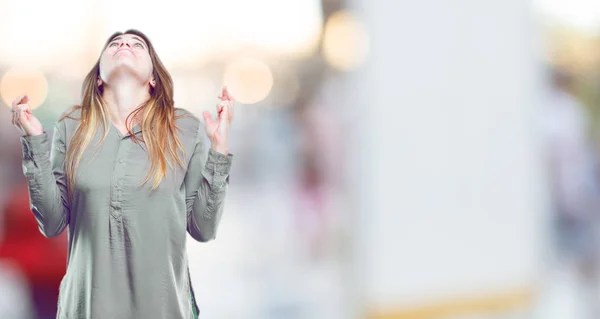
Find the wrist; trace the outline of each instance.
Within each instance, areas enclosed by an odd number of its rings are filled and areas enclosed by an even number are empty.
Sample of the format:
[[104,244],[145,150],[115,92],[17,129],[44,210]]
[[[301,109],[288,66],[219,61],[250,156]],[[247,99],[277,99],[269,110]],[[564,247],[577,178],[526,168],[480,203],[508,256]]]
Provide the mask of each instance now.
[[215,146],[211,146],[211,149],[216,152],[226,155],[228,155],[229,154],[228,149],[227,147]]
[[37,131],[33,132],[26,132],[26,135],[29,136],[38,136],[43,134],[45,132],[43,131]]

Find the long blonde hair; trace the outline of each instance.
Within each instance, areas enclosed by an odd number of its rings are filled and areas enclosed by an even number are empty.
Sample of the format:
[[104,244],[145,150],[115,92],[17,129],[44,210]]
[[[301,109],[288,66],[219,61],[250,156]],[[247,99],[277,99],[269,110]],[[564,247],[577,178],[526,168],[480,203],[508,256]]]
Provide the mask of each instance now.
[[[138,36],[145,40],[153,66],[153,74],[155,78],[155,87],[150,89],[150,98],[126,117],[126,126],[129,134],[135,143],[145,143],[151,162],[151,167],[142,184],[146,184],[152,177],[152,190],[156,189],[167,173],[168,168],[175,163],[183,167],[182,159],[178,151],[185,152],[183,146],[176,133],[178,129],[174,121],[178,118],[175,113],[172,78],[157,55],[149,39],[138,30],[130,29],[123,33],[119,32],[114,33],[106,42],[102,52],[115,37],[125,34],[130,34]],[[109,127],[109,114],[102,96],[103,87],[96,84],[100,73],[100,58],[84,79],[82,87],[82,100],[81,105],[73,106],[59,121],[68,118],[73,118],[69,115],[77,110],[81,110],[81,116],[77,127],[67,148],[65,163],[65,171],[67,178],[69,193],[72,197],[76,171],[85,149],[87,148],[95,135],[99,124],[103,126],[104,134],[97,146],[101,144],[108,135]],[[141,111],[142,140],[131,132],[133,119],[138,118]]]

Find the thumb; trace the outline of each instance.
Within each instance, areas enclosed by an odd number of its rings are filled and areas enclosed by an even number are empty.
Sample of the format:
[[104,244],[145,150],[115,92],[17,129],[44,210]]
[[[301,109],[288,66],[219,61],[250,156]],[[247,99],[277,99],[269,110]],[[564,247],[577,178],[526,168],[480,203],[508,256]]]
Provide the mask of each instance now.
[[24,109],[22,109],[18,111],[19,113],[19,123],[25,132],[29,135],[33,132],[33,127],[29,119],[28,115]]
[[203,117],[206,125],[212,125],[213,121],[210,112],[206,111],[203,112]]

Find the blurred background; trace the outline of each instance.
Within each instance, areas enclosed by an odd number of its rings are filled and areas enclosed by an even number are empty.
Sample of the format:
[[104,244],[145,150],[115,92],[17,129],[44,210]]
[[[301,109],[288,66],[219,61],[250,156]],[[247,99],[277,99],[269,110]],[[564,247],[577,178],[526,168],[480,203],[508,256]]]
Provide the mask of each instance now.
[[81,81],[97,60],[104,43],[113,32],[136,28],[148,35],[174,79],[176,104],[200,116],[205,109],[213,112],[219,90],[225,84],[238,102],[229,149],[235,156],[225,211],[216,241],[201,243],[188,239],[191,276],[203,319],[314,319],[555,318],[600,319],[600,3],[585,0],[421,1],[356,0],[272,0],[170,1],[156,5],[144,1],[0,0],[0,318],[55,318],[58,289],[66,268],[66,234],[50,240],[41,236],[28,204],[27,186],[22,172],[19,133],[10,123],[10,101],[27,91],[36,115],[49,131],[64,109],[80,102]]

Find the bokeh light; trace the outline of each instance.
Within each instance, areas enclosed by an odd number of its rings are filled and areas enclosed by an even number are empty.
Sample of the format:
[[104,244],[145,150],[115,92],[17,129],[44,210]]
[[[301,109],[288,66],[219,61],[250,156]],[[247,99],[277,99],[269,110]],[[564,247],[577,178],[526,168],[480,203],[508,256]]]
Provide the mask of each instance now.
[[355,69],[361,65],[367,57],[369,49],[369,38],[364,26],[354,15],[347,11],[338,11],[329,18],[325,26],[323,38],[323,53],[326,60],[332,67],[344,71],[349,71]]
[[273,86],[273,75],[271,70],[268,65],[261,61],[251,58],[244,57],[236,60],[229,64],[226,69],[224,75],[224,83],[237,101],[246,104],[253,104],[263,100],[268,96]]
[[0,82],[0,94],[6,105],[11,106],[13,100],[26,93],[29,97],[30,101],[29,103],[31,108],[34,109],[40,106],[46,98],[48,91],[48,82],[43,72],[36,69],[24,67],[14,67],[4,74]]

